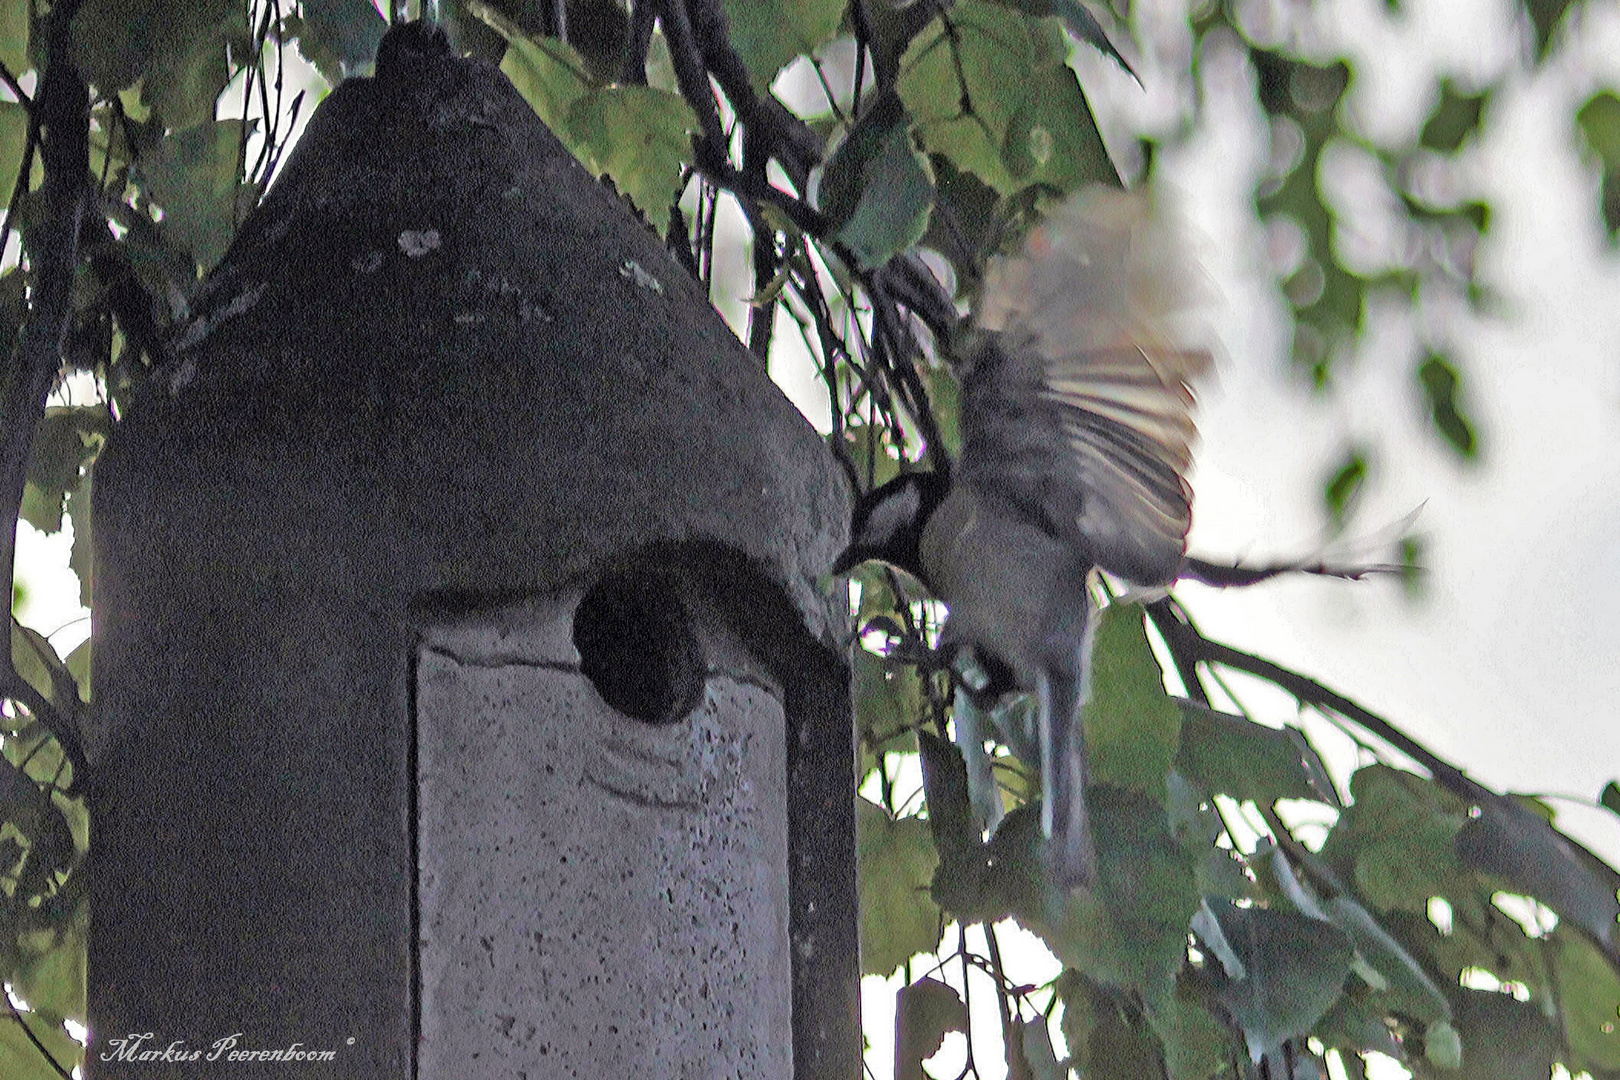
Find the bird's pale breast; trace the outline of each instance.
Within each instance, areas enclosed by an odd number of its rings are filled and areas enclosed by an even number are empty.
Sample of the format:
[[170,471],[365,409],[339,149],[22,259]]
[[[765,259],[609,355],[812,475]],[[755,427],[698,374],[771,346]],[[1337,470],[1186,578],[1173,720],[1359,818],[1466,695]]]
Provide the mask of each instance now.
[[1021,681],[1031,681],[1044,656],[1049,661],[1070,662],[1085,630],[1090,600],[1086,589],[1090,565],[1064,544],[1033,523],[1010,503],[960,483],[929,519],[922,538],[922,558],[942,599],[951,609],[950,633],[958,640],[967,640],[991,651],[1017,670]]

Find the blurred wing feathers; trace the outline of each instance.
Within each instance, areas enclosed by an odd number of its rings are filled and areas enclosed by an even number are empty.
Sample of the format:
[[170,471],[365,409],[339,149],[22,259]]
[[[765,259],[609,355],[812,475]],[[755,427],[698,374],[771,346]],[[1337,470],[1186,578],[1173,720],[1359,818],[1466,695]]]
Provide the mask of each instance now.
[[1211,367],[1209,352],[1176,346],[1181,316],[1203,293],[1197,267],[1140,195],[1098,189],[1069,202],[1031,235],[1022,254],[991,268],[978,311],[977,326],[986,333],[966,372],[964,469],[1044,519],[1049,529],[1081,545],[1102,568],[1144,585],[1174,579],[1191,519],[1188,471],[1194,437],[1192,383]]

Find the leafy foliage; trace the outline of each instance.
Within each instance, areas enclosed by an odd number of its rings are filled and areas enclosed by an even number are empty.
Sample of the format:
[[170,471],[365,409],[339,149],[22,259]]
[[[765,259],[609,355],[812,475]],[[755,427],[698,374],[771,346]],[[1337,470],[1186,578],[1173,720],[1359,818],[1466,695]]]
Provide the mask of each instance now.
[[[1299,1075],[1329,1054],[1359,1075],[1365,1053],[1395,1057],[1417,1076],[1546,1077],[1554,1063],[1599,1075],[1620,1074],[1617,875],[1553,829],[1538,806],[1483,790],[1360,706],[1307,679],[1203,637],[1173,600],[1106,607],[1085,723],[1094,754],[1094,813],[1102,872],[1095,891],[1058,894],[1040,874],[1028,708],[1019,699],[987,700],[969,662],[938,650],[940,608],[891,572],[870,568],[859,577],[855,678],[865,799],[860,805],[864,972],[904,972],[895,1075],[917,1077],[947,1031],[967,1031],[962,999],[918,958],[958,940],[954,957],[995,977],[1008,1065],[1025,1076],[1206,1078]],[[1043,206],[1086,183],[1120,181],[1071,57],[1074,41],[1126,65],[1090,6],[1070,0],[978,0],[906,4],[763,0],[579,0],[563,5],[446,0],[439,7],[463,49],[498,64],[580,161],[616,186],[694,270],[712,281],[718,205],[734,198],[748,224],[753,279],[747,342],[763,359],[780,324],[798,327],[831,402],[830,442],[854,478],[868,485],[957,446],[959,391],[949,359],[955,321],[988,259],[1017,240]],[[12,179],[0,242],[20,233],[22,257],[0,272],[0,346],[11,360],[0,424],[15,481],[13,514],[50,533],[71,519],[84,602],[89,603],[89,499],[95,457],[131,388],[163,366],[201,274],[228,246],[326,84],[365,69],[385,25],[369,1],[0,0],[0,174]],[[1421,129],[1385,145],[1358,131],[1345,105],[1357,73],[1349,56],[1282,45],[1244,22],[1248,4],[1196,4],[1194,69],[1217,43],[1235,44],[1250,67],[1275,154],[1254,201],[1259,223],[1298,242],[1276,268],[1300,373],[1330,394],[1378,294],[1490,306],[1472,254],[1492,226],[1489,204],[1422,183],[1423,166],[1454,168],[1490,121],[1498,86],[1440,81]],[[0,673],[0,976],[32,1010],[0,1015],[0,1076],[59,1075],[80,1053],[61,1021],[82,1018],[86,766],[77,733],[88,692],[88,644],[63,661],[44,637],[14,623],[9,667]],[[1410,361],[1413,398],[1451,453],[1471,461],[1489,445],[1470,412],[1468,360],[1438,326],[1422,326]],[[1323,181],[1344,154],[1370,160],[1398,217],[1398,251],[1352,263],[1340,249],[1350,216]],[[1347,777],[1327,766],[1296,717],[1250,716],[1223,687],[1227,670],[1265,679],[1356,739],[1363,764]],[[1602,175],[1602,219],[1620,235],[1620,97],[1601,89],[1572,118]],[[1356,432],[1322,481],[1323,515],[1342,524],[1380,463],[1376,432]],[[1030,986],[1002,966],[995,933],[1009,918],[1040,935],[1065,968],[1054,981]],[[1536,64],[1555,51],[1568,0],[1524,0]],[[812,73],[823,98],[796,111],[773,92],[793,71]],[[918,249],[935,252],[953,273],[945,284],[924,268]],[[57,384],[68,374],[93,387],[88,405]],[[966,926],[982,926],[989,956],[967,949]],[[1197,130],[1196,102],[1165,144]],[[901,779],[917,766],[924,777],[920,804]],[[1620,787],[1609,785],[1601,804],[1620,815]],[[75,68],[88,93],[74,112]],[[1166,692],[1164,656],[1181,693]]]
[[1577,113],[1576,122],[1588,146],[1599,159],[1602,169],[1602,187],[1601,210],[1611,241],[1620,235],[1620,97],[1611,91],[1604,91],[1592,96]]

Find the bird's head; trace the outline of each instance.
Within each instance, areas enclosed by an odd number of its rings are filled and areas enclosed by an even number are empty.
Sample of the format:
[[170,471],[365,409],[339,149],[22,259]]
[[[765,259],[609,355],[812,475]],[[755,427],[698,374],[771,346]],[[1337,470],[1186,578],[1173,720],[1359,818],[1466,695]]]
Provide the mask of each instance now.
[[905,473],[862,496],[857,502],[853,513],[850,544],[834,563],[834,574],[847,573],[866,560],[878,559],[904,570],[928,584],[921,566],[920,545],[923,529],[929,517],[944,499],[950,484],[942,473],[926,471]]

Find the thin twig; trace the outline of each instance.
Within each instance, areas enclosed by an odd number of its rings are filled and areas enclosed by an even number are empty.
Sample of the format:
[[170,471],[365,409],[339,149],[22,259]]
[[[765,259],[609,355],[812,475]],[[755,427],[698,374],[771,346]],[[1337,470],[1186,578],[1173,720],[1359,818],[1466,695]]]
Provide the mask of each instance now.
[[11,90],[25,110],[32,112],[34,103],[30,96],[23,90],[17,78],[4,63],[0,61],[0,80]]
[[1012,1019],[1008,1001],[1007,982],[994,926],[985,921],[981,927],[987,941],[991,964],[998,991],[997,996],[1000,1013],[1005,1056],[1008,1063],[1012,1062],[1014,1053]]
[[630,6],[628,32],[626,38],[625,53],[620,76],[622,82],[628,85],[646,85],[647,74],[646,69],[652,35],[656,21],[657,11],[656,0],[633,0]]
[[1210,700],[1199,678],[1197,668],[1198,656],[1183,628],[1183,620],[1180,612],[1171,605],[1169,597],[1145,605],[1147,613],[1165,644],[1188,697],[1206,706],[1210,706]]
[[1236,564],[1221,564],[1190,556],[1184,558],[1179,577],[1219,588],[1248,586],[1277,577],[1295,573],[1357,581],[1376,575],[1399,575],[1415,569],[1407,565],[1380,563],[1357,566],[1336,566],[1321,560],[1274,563],[1253,567]]
[[823,152],[823,140],[818,134],[769,93],[762,96],[754,91],[749,71],[732,45],[720,0],[684,0],[697,46],[709,71],[713,73],[745,129],[759,132],[772,157],[779,162],[796,188],[802,191],[811,168],[820,162]]
[[5,997],[8,1011],[28,1040],[63,1080],[72,1080],[72,1073],[60,1063],[33,1032],[26,1022],[22,1013],[11,999],[10,994],[0,989],[0,994]]
[[714,95],[708,80],[708,74],[696,41],[685,0],[662,0],[662,22],[676,78],[682,95],[695,112],[702,133],[698,141],[698,161],[701,168],[727,168],[727,143]]

